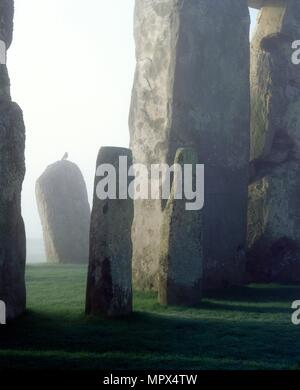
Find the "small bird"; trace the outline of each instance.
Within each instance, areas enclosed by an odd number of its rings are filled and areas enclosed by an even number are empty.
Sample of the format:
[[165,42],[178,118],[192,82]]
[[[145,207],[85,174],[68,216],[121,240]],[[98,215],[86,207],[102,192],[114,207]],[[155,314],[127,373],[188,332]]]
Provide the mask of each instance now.
[[61,160],[67,160],[69,156],[67,152],[63,155],[63,156]]

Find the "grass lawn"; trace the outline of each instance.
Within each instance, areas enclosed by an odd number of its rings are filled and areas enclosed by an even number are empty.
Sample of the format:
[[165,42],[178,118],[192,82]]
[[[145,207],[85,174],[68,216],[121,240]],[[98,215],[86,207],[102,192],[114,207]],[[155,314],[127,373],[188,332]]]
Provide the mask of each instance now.
[[57,369],[95,369],[116,368],[148,369],[152,368],[185,369],[294,369],[300,367],[300,328],[291,324],[291,302],[300,298],[300,286],[253,285],[242,288],[214,292],[207,296],[198,308],[161,307],[156,300],[156,295],[151,293],[135,293],[135,313],[128,318],[119,320],[108,320],[84,316],[86,268],[82,266],[63,266],[38,265],[27,267],[28,313],[10,326],[1,328],[0,343],[0,368]]

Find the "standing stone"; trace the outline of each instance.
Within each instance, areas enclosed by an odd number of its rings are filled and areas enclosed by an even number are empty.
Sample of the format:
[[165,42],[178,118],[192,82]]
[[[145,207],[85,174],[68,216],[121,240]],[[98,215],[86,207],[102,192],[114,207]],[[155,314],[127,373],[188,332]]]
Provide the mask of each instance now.
[[[196,211],[186,210],[186,199],[175,199],[176,188],[182,188],[184,183],[179,175],[178,177],[175,172],[172,191],[163,214],[161,242],[159,270],[159,300],[161,304],[179,305],[190,306],[200,303],[202,294],[203,262],[203,249],[202,236],[203,232],[201,211]],[[197,154],[191,149],[181,149],[177,151],[174,164],[177,164],[183,168],[184,164],[188,164],[192,165],[194,170],[196,169],[197,159]],[[192,181],[195,183],[195,174]]]
[[[249,34],[250,20],[247,0],[136,0],[135,17],[136,58],[137,62],[132,98],[130,121],[131,146],[135,163],[166,163],[172,166],[177,148],[193,146],[198,154],[200,163],[205,164],[205,205],[203,213],[204,288],[214,288],[229,284],[238,284],[243,281],[245,268],[246,226],[250,132],[249,51]],[[156,288],[159,263],[159,245],[162,220],[162,205],[160,201],[150,201],[136,200],[133,232],[133,261],[135,286],[142,289]]]
[[[0,300],[5,302],[7,319],[10,320],[16,318],[25,311],[26,301],[25,278],[26,245],[24,224],[21,214],[21,195],[22,185],[25,173],[25,161],[24,157],[25,143],[25,129],[22,112],[18,105],[11,101],[10,90],[10,82],[6,65],[0,65]],[[0,0],[0,40],[4,43],[7,50],[12,42],[14,4],[12,0]]]
[[[88,274],[86,306],[86,314],[101,314],[108,317],[114,317],[126,315],[132,312],[132,254],[131,231],[133,216],[133,201],[130,199],[119,199],[119,168],[124,170],[124,166],[119,165],[119,157],[127,157],[127,162],[128,166],[132,166],[132,154],[130,150],[123,148],[109,147],[105,147],[100,149],[97,161],[97,168],[103,164],[109,164],[116,169],[116,177],[111,176],[110,184],[114,185],[116,182],[117,193],[114,199],[109,199],[101,200],[98,196],[98,188],[99,182],[103,179],[96,174],[92,215],[91,219],[89,269]],[[127,168],[125,172],[127,178]]]
[[85,181],[80,170],[77,165],[69,161],[63,160],[55,163],[49,166],[36,182],[36,196],[39,213],[42,225],[47,261],[50,263],[74,264],[87,263],[88,259],[89,234],[90,218],[90,209]]
[[265,1],[266,5],[261,12],[257,29],[251,45],[252,62],[251,67],[251,87],[252,113],[251,136],[251,183],[249,192],[248,231],[249,260],[247,266],[250,279],[254,281],[293,282],[300,282],[300,122],[300,66],[292,64],[292,42],[300,38],[300,2],[296,0],[277,0],[275,7],[274,1]]

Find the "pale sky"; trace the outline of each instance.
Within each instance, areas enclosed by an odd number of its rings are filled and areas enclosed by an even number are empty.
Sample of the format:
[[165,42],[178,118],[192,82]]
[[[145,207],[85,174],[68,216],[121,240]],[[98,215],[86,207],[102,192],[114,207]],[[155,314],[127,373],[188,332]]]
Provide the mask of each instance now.
[[[48,165],[59,160],[67,150],[71,160],[79,166],[85,178],[91,200],[96,159],[100,146],[129,146],[128,116],[135,65],[133,31],[133,16],[134,0],[35,0],[15,0],[15,23],[14,42],[8,53],[8,64],[12,87],[12,97],[23,109],[26,128],[26,167],[27,171],[22,194],[22,209],[28,238],[41,238],[42,233],[36,206],[34,189],[36,180]],[[255,21],[253,10],[252,16]]]

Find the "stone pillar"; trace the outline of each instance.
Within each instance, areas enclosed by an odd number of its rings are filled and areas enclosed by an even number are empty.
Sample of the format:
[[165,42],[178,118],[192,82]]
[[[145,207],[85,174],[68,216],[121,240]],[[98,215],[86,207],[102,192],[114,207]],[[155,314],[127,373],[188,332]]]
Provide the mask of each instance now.
[[184,184],[184,180],[188,180],[188,177],[182,179],[181,173],[185,171],[183,169],[185,163],[193,166],[193,182],[195,185],[196,177],[195,173],[198,155],[191,149],[179,149],[176,154],[174,165],[175,164],[182,167],[179,178],[175,172],[171,195],[168,201],[163,214],[161,241],[159,271],[159,300],[161,304],[192,306],[200,303],[202,294],[203,262],[203,241],[202,212],[199,210],[186,210],[186,204],[187,200],[183,197],[182,199],[176,199],[175,194],[177,188],[183,188]]
[[[132,98],[130,121],[131,146],[135,162],[147,164],[156,163],[173,163],[177,149],[181,147],[193,147],[198,154],[200,163],[205,163],[205,206],[203,214],[204,288],[212,288],[243,282],[245,259],[249,147],[250,96],[249,87],[249,32],[250,20],[247,0],[136,0],[135,17],[136,58],[137,62]],[[163,205],[158,201],[139,201],[135,201],[135,213],[133,231],[133,260],[135,285],[139,288],[157,288],[157,276],[159,264],[159,246]]]
[[276,7],[273,1],[266,0],[261,12],[257,29],[251,45],[251,96],[252,108],[251,141],[251,182],[249,194],[248,229],[249,260],[247,268],[251,280],[258,281],[287,282],[300,282],[300,128],[300,66],[292,64],[292,41],[300,39],[300,2],[296,0],[277,0]]
[[133,201],[130,199],[119,199],[119,168],[125,172],[127,178],[127,169],[123,165],[119,165],[119,157],[127,157],[127,161],[128,167],[132,165],[132,154],[130,150],[123,148],[105,147],[100,149],[97,161],[97,168],[103,164],[110,164],[116,171],[116,177],[111,176],[111,183],[116,185],[117,192],[116,199],[109,199],[101,200],[98,196],[98,185],[102,178],[96,175],[95,180],[93,207],[91,220],[90,237],[90,250],[86,305],[86,313],[95,315],[100,314],[110,317],[114,317],[126,315],[132,312],[132,254],[131,231],[133,216]]
[[[15,318],[24,312],[26,304],[26,296],[24,274],[25,274],[26,246],[24,223],[21,214],[21,195],[22,185],[25,173],[25,162],[24,158],[25,140],[25,129],[22,112],[18,105],[11,101],[10,90],[10,82],[6,65],[1,63],[0,68],[0,300],[4,301],[6,305],[8,320]],[[9,48],[12,40],[14,5],[12,0],[0,0],[0,31],[1,49]]]
[[43,233],[47,260],[50,263],[77,264],[84,264],[88,262],[90,217],[90,209],[85,181],[81,172],[77,165],[69,161],[61,160],[49,166],[36,182],[36,196],[39,213],[43,229]]

